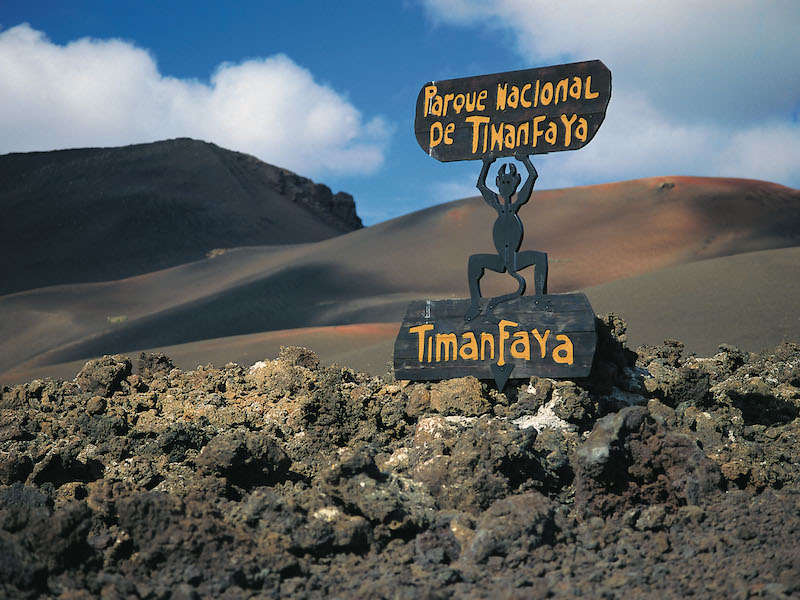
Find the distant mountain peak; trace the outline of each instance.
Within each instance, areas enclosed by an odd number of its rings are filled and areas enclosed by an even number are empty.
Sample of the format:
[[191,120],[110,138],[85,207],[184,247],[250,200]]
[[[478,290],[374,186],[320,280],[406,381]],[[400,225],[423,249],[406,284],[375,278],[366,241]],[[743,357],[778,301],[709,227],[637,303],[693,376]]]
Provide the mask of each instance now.
[[351,195],[341,192],[333,194],[329,187],[248,155],[190,138],[179,138],[112,148],[86,148],[0,155],[0,255],[0,294],[56,284],[117,279],[201,259],[216,248],[315,242],[363,227]]

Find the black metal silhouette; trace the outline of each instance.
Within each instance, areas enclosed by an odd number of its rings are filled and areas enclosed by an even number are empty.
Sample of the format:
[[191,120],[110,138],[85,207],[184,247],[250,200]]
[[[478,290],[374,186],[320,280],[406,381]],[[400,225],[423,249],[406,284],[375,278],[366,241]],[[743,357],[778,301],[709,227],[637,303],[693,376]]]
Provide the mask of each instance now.
[[528,155],[517,152],[514,157],[524,164],[528,172],[528,176],[515,201],[511,201],[522,179],[513,163],[503,164],[499,170],[496,180],[499,194],[495,193],[486,186],[486,179],[490,165],[497,159],[495,155],[484,157],[482,169],[477,182],[477,186],[486,202],[497,211],[498,217],[493,226],[493,239],[498,254],[478,254],[470,256],[468,266],[468,275],[471,303],[464,320],[469,322],[480,314],[480,281],[486,268],[499,273],[507,272],[518,281],[520,287],[514,292],[493,298],[488,302],[486,319],[496,321],[491,311],[499,304],[508,300],[522,296],[526,287],[526,280],[517,272],[534,264],[534,282],[535,294],[547,294],[547,254],[539,251],[527,251],[519,252],[524,232],[522,223],[517,215],[519,208],[529,200],[538,174]]

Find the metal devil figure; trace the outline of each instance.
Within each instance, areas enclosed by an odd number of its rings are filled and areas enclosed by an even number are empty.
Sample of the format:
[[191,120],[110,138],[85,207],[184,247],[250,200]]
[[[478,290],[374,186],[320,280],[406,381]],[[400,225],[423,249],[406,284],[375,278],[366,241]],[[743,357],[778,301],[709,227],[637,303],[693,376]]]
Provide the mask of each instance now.
[[[595,314],[584,294],[547,294],[548,263],[545,251],[521,250],[524,228],[517,212],[530,200],[538,174],[529,155],[579,149],[591,141],[603,121],[611,92],[611,74],[601,61],[594,61],[427,83],[420,92],[416,108],[415,131],[419,145],[431,156],[441,161],[478,160],[484,162],[476,184],[485,202],[498,214],[491,231],[496,253],[481,253],[470,256],[466,270],[470,299],[411,301],[395,343],[394,366],[397,379],[433,380],[472,375],[481,379],[494,379],[499,390],[504,388],[509,378],[540,376],[556,378],[581,378],[590,374],[597,341]],[[481,296],[480,281],[487,269],[514,277],[518,288],[510,293],[487,299]],[[526,170],[525,182],[513,161],[500,166],[496,179],[497,193],[486,185],[491,166],[500,157],[514,157]],[[525,296],[527,283],[520,271],[533,268],[533,295]]]
[[527,155],[517,153],[516,158],[524,164],[528,172],[528,177],[519,194],[512,200],[522,179],[513,163],[502,165],[496,178],[499,195],[486,187],[486,179],[490,166],[494,160],[494,156],[485,157],[477,185],[484,200],[499,214],[493,228],[493,240],[498,254],[477,254],[470,257],[468,265],[468,275],[471,303],[465,318],[469,322],[480,314],[481,308],[479,302],[480,296],[480,280],[486,268],[501,273],[506,271],[517,280],[519,286],[516,292],[494,298],[489,302],[487,318],[495,322],[491,312],[499,303],[522,296],[526,288],[526,280],[517,272],[529,266],[535,265],[534,280],[536,294],[545,294],[547,283],[547,256],[545,252],[529,251],[519,252],[523,236],[523,225],[517,214],[519,208],[529,201],[538,174]]

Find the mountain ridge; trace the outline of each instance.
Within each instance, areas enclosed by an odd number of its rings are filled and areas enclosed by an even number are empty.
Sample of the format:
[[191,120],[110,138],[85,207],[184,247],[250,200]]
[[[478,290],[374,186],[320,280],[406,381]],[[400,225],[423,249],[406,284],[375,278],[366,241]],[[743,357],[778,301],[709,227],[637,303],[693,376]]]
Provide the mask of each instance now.
[[197,140],[182,138],[114,148],[87,148],[0,155],[0,265],[0,294],[60,284],[115,280],[201,259],[211,252],[246,245],[278,245],[315,242],[363,227],[351,195],[341,192],[333,194],[329,187],[247,155]]

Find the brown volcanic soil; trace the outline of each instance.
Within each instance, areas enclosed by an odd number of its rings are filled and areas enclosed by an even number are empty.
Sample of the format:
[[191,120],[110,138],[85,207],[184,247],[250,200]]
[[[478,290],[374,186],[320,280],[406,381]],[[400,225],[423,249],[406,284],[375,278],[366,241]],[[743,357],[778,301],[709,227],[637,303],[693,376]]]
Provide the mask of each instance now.
[[[535,191],[530,202],[518,214],[526,227],[522,249],[547,251],[550,263],[550,292],[565,292],[699,260],[747,252],[800,245],[800,190],[755,180],[690,177],[659,177],[558,190]],[[494,251],[491,236],[495,213],[479,198],[469,198],[414,213],[320,245],[348,253],[349,264],[358,264],[363,270],[405,283],[404,289],[419,289],[445,297],[466,295],[466,265],[469,254]],[[492,286],[495,275],[488,273],[482,283],[486,295],[502,288]],[[496,276],[503,288],[515,289],[506,276]],[[363,245],[371,249],[363,258],[351,250]]]
[[197,140],[177,139],[117,148],[92,148],[2,155],[0,163],[0,294],[64,283],[114,280],[201,259],[214,250],[250,245],[268,245],[319,241],[361,227],[352,197],[343,193],[333,195],[329,188],[249,156]]
[[[38,289],[0,297],[0,382],[19,382],[39,367],[68,363],[108,353],[181,346],[186,368],[216,360],[219,354],[202,355],[197,342],[235,337],[246,346],[228,356],[237,360],[248,358],[248,341],[263,339],[266,345],[260,356],[274,356],[282,342],[270,340],[269,332],[299,331],[294,343],[303,344],[304,328],[399,322],[409,299],[466,296],[466,265],[469,254],[490,251],[493,212],[477,197],[445,204],[321,242],[287,247],[237,248],[217,257],[119,281]],[[648,332],[636,341],[658,343],[670,334],[674,314],[702,314],[701,327],[681,332],[691,351],[709,352],[722,340],[734,340],[754,351],[793,337],[799,327],[781,286],[797,284],[797,263],[789,249],[786,259],[770,259],[758,250],[795,247],[800,239],[800,192],[774,184],[750,180],[662,177],[597,186],[536,192],[521,216],[527,229],[523,248],[548,250],[550,261],[550,292],[562,292],[604,283],[609,287],[586,290],[592,302],[596,295],[603,311],[630,312],[634,332]],[[336,351],[337,331],[332,329],[319,354],[327,361],[338,360],[380,374],[390,357],[392,332],[382,341],[380,358],[347,342]],[[767,317],[745,322],[751,331],[779,318],[789,327],[776,339],[769,325],[742,339],[728,335],[742,312],[759,310],[762,296],[777,310]],[[483,280],[485,296],[508,290],[512,278],[489,274]],[[663,269],[695,263],[707,265],[707,283],[695,270],[668,272]],[[740,256],[739,263],[696,262],[731,255]],[[647,273],[653,280],[607,283]],[[727,304],[732,310],[709,310]]]
[[679,343],[627,351],[623,322],[605,316],[593,379],[580,382],[546,380],[514,381],[502,394],[470,378],[427,384],[387,381],[339,367],[321,367],[311,351],[290,347],[277,359],[247,368],[234,364],[182,372],[162,355],[140,356],[137,369],[123,356],[109,356],[88,363],[72,382],[48,379],[2,389],[0,419],[0,594],[5,597],[250,598],[547,598],[599,597],[614,598],[791,598],[800,592],[800,346],[788,344],[769,354],[751,355],[725,345],[710,358],[682,357]]
[[[784,341],[800,339],[800,320],[794,299],[800,297],[800,247],[735,255],[696,262],[584,289],[595,311],[599,313],[615,311],[629,322],[628,340],[636,346],[676,337],[684,342],[687,353],[710,354],[725,340],[750,351],[764,351]],[[345,364],[374,375],[387,373],[400,322],[309,327],[271,331],[137,350],[165,352],[179,366],[186,368],[209,363],[220,365],[230,360],[244,365],[266,357],[277,356],[282,346],[305,344],[314,347],[324,364]],[[0,382],[11,384],[49,376],[70,378],[83,366],[85,359],[50,365],[46,359],[54,354],[45,354],[0,375]],[[742,282],[746,273],[747,285]]]
[[686,340],[686,350],[700,354],[711,354],[720,343],[727,342],[752,351],[767,349],[782,342],[800,339],[800,313],[797,300],[800,296],[800,247],[795,247],[736,255],[692,263],[597,286],[584,290],[597,313],[613,311],[624,316],[629,326],[629,339],[632,345],[659,342],[670,337]]

